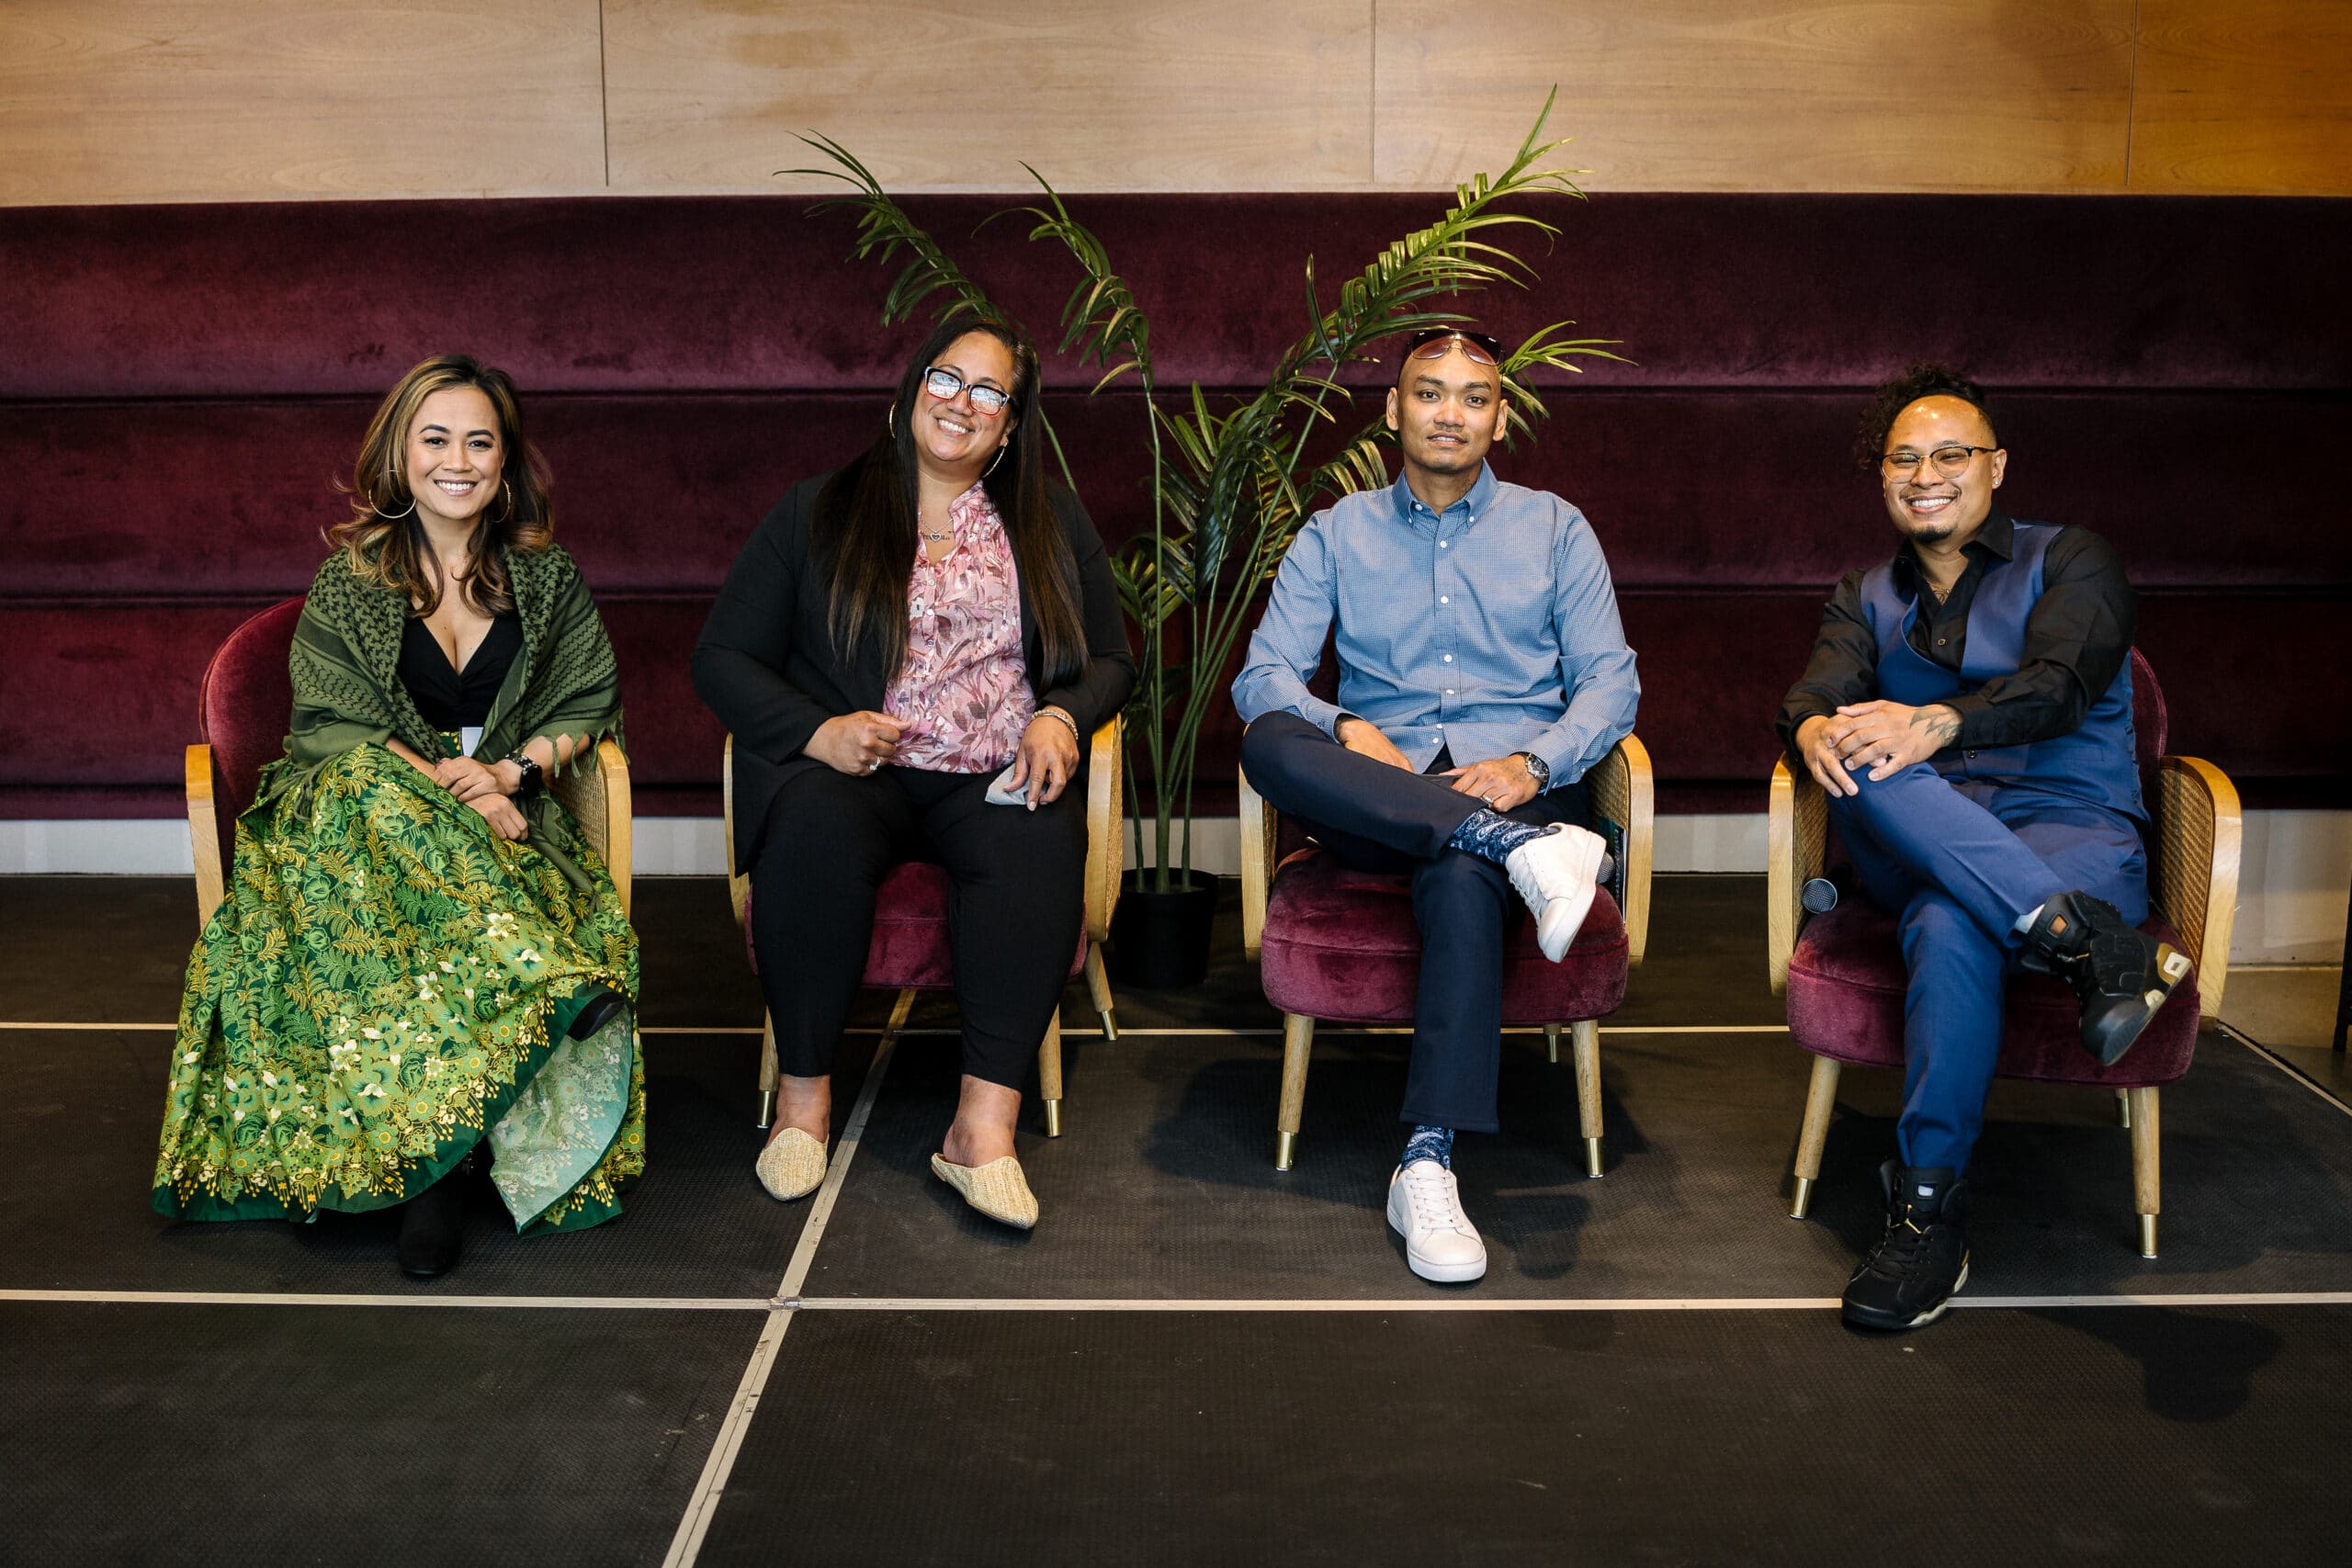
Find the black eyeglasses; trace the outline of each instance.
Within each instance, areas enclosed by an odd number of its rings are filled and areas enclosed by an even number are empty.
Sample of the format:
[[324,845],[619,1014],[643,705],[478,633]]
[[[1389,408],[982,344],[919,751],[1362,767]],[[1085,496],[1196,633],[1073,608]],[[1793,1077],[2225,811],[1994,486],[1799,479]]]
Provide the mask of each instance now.
[[1012,400],[1011,393],[990,386],[969,382],[955,369],[933,366],[924,372],[923,386],[930,394],[943,400],[951,400],[967,389],[976,411],[985,415],[993,416],[1002,412]]
[[1498,367],[1502,351],[1500,341],[1491,334],[1448,326],[1430,329],[1416,333],[1409,339],[1406,359],[1442,359],[1458,341],[1466,355],[1476,363]]
[[[1967,470],[1975,454],[1991,452],[1998,449],[1954,444],[1935,447],[1928,456],[1938,473],[1946,478],[1957,478]],[[1919,471],[1921,454],[1905,449],[1883,454],[1880,463],[1884,472],[1894,479],[1908,479]]]

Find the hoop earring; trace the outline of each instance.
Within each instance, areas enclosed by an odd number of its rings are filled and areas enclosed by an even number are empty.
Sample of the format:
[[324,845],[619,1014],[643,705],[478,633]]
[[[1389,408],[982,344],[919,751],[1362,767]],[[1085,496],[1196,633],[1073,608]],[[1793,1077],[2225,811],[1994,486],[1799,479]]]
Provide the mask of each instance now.
[[1000,465],[1009,444],[1009,439],[1001,444],[989,465],[983,471],[981,478],[984,479],[993,472],[996,467]]
[[371,497],[371,508],[377,515],[389,521],[412,515],[415,509],[415,500],[413,493],[406,508],[397,513],[387,513],[382,510],[379,503]]
[[515,514],[515,509],[509,481],[502,478],[502,493],[505,505],[504,514],[500,520],[502,525],[512,522]]

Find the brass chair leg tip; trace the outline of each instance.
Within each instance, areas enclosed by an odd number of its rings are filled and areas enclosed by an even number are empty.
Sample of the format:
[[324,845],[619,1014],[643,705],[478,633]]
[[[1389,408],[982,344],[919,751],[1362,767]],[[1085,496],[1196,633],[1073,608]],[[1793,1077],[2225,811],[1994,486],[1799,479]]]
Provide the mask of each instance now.
[[1277,1153],[1275,1167],[1277,1170],[1288,1170],[1292,1168],[1295,1151],[1295,1135],[1290,1133],[1278,1133]]
[[1115,1043],[1118,1037],[1117,1031],[1113,1012],[1106,1009],[1100,1013],[1105,1042]]
[[1585,1158],[1589,1178],[1598,1179],[1603,1175],[1601,1141],[1599,1137],[1585,1139]]
[[2144,1258],[2152,1259],[2157,1258],[2157,1215],[2142,1213],[2139,1217],[2140,1245],[2140,1255]]
[[1050,1138],[1061,1136],[1061,1101],[1057,1099],[1044,1100],[1046,1136]]
[[1814,1184],[1813,1179],[1799,1177],[1794,1179],[1794,1191],[1790,1212],[1790,1218],[1803,1220],[1807,1214]]
[[762,1091],[759,1096],[758,1111],[755,1119],[755,1127],[761,1130],[771,1128],[773,1122],[775,1096],[775,1091]]

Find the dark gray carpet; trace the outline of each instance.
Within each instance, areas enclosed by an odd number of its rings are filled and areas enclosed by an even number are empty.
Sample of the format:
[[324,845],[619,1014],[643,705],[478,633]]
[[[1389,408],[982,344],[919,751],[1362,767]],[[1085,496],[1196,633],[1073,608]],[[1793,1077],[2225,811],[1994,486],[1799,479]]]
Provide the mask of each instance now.
[[676,1529],[764,1318],[760,1313],[104,1305],[0,1303],[0,1558],[19,1564],[288,1565],[557,1563],[592,1565],[658,1562]]
[[2298,1564],[2342,1560],[2344,1445],[2352,1440],[2352,1309],[1959,1312],[1929,1332],[1891,1340],[1847,1334],[1828,1313],[1108,1314],[801,1313],[794,1323],[700,1559],[705,1564],[1194,1564],[1934,1563]]

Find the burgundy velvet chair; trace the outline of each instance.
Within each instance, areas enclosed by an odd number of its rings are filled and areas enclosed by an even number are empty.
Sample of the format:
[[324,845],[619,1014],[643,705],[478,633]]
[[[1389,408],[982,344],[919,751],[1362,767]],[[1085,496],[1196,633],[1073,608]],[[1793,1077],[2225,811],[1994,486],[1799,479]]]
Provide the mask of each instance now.
[[[1292,1168],[1316,1021],[1408,1025],[1413,1019],[1421,953],[1408,876],[1351,871],[1325,853],[1260,796],[1244,775],[1238,782],[1244,939],[1247,954],[1261,960],[1263,994],[1284,1015],[1283,1074],[1277,1123],[1276,1168]],[[1556,965],[1542,957],[1532,919],[1517,919],[1508,942],[1503,976],[1502,1022],[1510,1028],[1543,1027],[1555,1063],[1562,1024],[1569,1025],[1588,1173],[1600,1176],[1602,1121],[1596,1021],[1621,1005],[1631,967],[1640,964],[1646,942],[1653,848],[1653,781],[1647,750],[1630,734],[1588,774],[1595,813],[1624,829],[1623,908],[1604,889],[1599,892],[1573,945]]]
[[[894,1032],[904,1023],[918,991],[954,989],[953,956],[947,920],[948,881],[944,870],[933,863],[907,862],[892,869],[877,890],[876,914],[862,984],[898,992],[886,1032]],[[1093,732],[1087,772],[1088,852],[1084,874],[1085,919],[1069,975],[1085,976],[1107,1041],[1116,1039],[1114,1006],[1099,944],[1106,938],[1119,892],[1122,848],[1118,831],[1124,762],[1121,721],[1114,717]],[[723,763],[723,795],[729,896],[753,970],[759,964],[749,937],[751,877],[737,863],[733,783],[733,737],[727,737]],[[1039,1052],[1040,1089],[1047,1136],[1059,1136],[1063,1092],[1058,1010],[1048,1023]],[[757,1125],[764,1130],[772,1122],[779,1069],[772,1018],[763,1013]]]
[[[2130,1052],[2113,1066],[2102,1067],[2080,1044],[2077,1003],[2061,980],[2022,976],[2008,990],[1997,1077],[2101,1087],[2116,1092],[2131,1135],[2141,1254],[2154,1258],[2160,1194],[2158,1089],[2186,1075],[2201,1020],[2217,1021],[2226,977],[2238,883],[2241,825],[2237,792],[2222,772],[2200,759],[2163,755],[2168,720],[2163,694],[2146,660],[2135,649],[2132,660],[2136,747],[2152,828],[2148,840],[2152,914],[2143,929],[2164,936],[2198,962],[2192,981],[2177,989]],[[1822,786],[1781,760],[1770,781],[1768,951],[1772,988],[1785,996],[1792,1039],[1815,1057],[1795,1161],[1792,1217],[1805,1217],[1820,1162],[1843,1065],[1903,1068],[1905,976],[1894,919],[1858,895],[1809,919],[1799,899],[1804,884],[1828,864],[1834,839]]]
[[[298,597],[274,605],[240,625],[215,652],[200,682],[198,726],[203,740],[186,749],[186,789],[200,922],[208,920],[225,895],[226,875],[232,861],[235,820],[254,799],[260,768],[281,755],[293,708],[288,660],[294,630],[304,602]],[[577,821],[585,839],[605,862],[627,912],[631,899],[632,818],[628,764],[620,747],[607,739],[597,746],[594,766],[569,768],[550,785]]]

